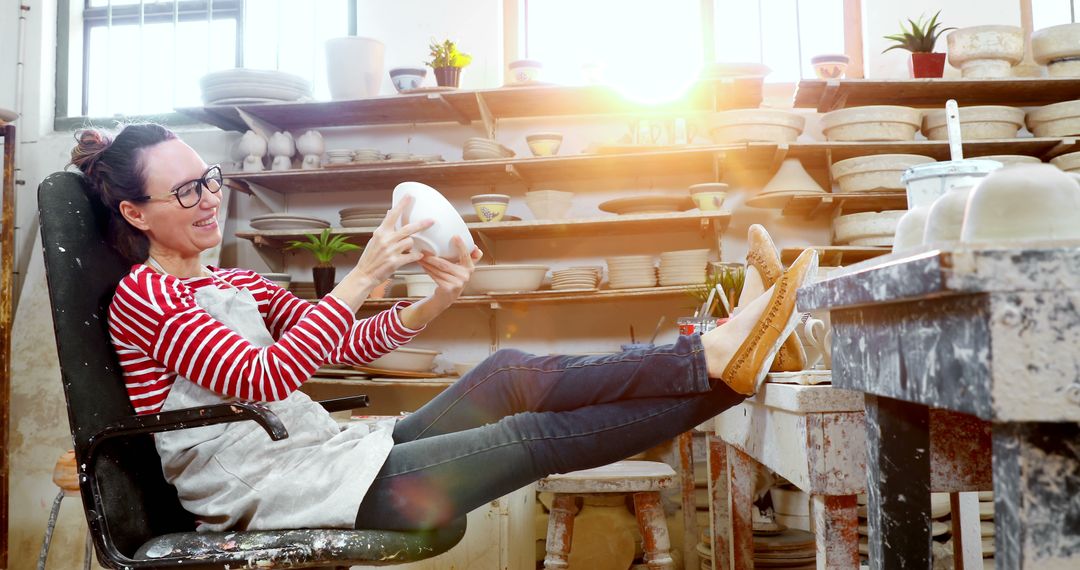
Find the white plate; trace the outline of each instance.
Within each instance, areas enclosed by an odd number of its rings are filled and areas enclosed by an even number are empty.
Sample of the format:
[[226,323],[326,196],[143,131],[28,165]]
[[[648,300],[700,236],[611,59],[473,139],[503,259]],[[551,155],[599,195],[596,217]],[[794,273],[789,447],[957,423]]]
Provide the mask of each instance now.
[[250,225],[253,229],[260,230],[279,230],[322,229],[330,227],[330,223],[321,223],[308,221],[287,219],[269,219],[271,220],[251,221]]
[[412,220],[434,219],[435,223],[429,228],[412,235],[422,250],[431,252],[441,257],[456,258],[458,254],[451,243],[452,236],[460,236],[464,243],[466,250],[470,251],[475,247],[475,243],[464,221],[450,202],[432,187],[416,182],[404,182],[397,185],[393,192],[391,203],[395,206],[407,196],[413,197],[413,204],[404,212],[396,224],[397,229]]
[[0,108],[0,126],[7,124],[5,123],[11,122],[18,118],[19,114],[12,110],[4,108]]

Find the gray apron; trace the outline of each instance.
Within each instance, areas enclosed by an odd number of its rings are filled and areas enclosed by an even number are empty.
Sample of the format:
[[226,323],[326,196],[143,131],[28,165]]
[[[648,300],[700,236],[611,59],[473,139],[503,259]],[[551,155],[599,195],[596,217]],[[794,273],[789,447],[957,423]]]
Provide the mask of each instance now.
[[[286,426],[290,437],[275,443],[256,422],[246,421],[156,434],[155,441],[166,479],[177,489],[182,506],[197,517],[199,531],[222,531],[232,529],[353,528],[360,503],[392,448],[393,418],[379,423],[373,430],[360,423],[343,428],[318,404],[298,390],[285,399],[267,404]],[[228,288],[209,285],[195,291],[195,302],[206,312],[256,346],[267,347],[275,342],[265,325],[253,295],[247,290],[234,287],[214,276]],[[224,403],[234,399],[212,392],[178,375],[163,405],[163,411]]]

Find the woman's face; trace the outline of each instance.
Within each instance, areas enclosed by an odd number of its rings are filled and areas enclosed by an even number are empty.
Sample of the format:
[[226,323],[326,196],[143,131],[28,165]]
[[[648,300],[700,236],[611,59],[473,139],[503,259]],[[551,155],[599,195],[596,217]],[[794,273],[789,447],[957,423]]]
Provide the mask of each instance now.
[[177,138],[159,143],[143,150],[142,161],[146,178],[146,195],[152,197],[148,202],[123,202],[120,210],[133,225],[144,232],[150,240],[152,255],[171,255],[183,258],[197,257],[202,251],[218,245],[222,238],[217,221],[218,206],[221,200],[221,194],[209,192],[204,187],[201,198],[195,206],[188,208],[183,207],[172,192],[186,184],[203,177],[208,167],[193,149]]

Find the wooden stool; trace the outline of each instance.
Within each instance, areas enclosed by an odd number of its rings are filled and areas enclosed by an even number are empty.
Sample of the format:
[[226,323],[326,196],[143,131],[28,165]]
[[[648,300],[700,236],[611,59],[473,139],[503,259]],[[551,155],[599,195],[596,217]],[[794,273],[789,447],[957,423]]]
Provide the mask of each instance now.
[[[63,498],[69,496],[78,498],[80,493],[79,480],[74,451],[70,450],[60,456],[55,465],[52,480],[60,489],[53,503],[39,556],[37,570],[44,570],[56,521]],[[92,558],[92,542],[88,530],[85,547],[84,562],[84,569],[89,570]]]
[[670,541],[659,491],[673,486],[676,473],[666,463],[646,461],[621,461],[601,467],[550,476],[539,481],[537,490],[552,492],[554,497],[549,518],[544,566],[548,570],[569,568],[568,557],[572,540],[574,515],[578,512],[574,497],[595,494],[633,494],[636,519],[642,536],[645,562],[649,570],[671,570],[675,567],[670,552]]

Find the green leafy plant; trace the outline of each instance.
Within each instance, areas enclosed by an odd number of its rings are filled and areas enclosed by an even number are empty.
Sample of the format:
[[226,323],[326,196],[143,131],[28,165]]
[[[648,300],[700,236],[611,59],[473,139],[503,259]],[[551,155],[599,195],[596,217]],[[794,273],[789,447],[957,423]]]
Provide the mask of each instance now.
[[326,228],[319,234],[305,234],[307,241],[291,240],[287,242],[287,250],[300,249],[310,251],[315,257],[320,267],[331,266],[331,262],[335,256],[341,254],[362,249],[361,247],[347,242],[349,236],[343,235],[330,236],[330,229]]
[[462,68],[470,64],[472,60],[471,55],[458,51],[456,44],[452,41],[447,39],[441,43],[433,40],[429,45],[431,61],[425,63],[432,68],[438,68],[453,67]]
[[936,42],[940,36],[947,31],[957,29],[954,27],[940,28],[941,24],[938,20],[940,9],[929,21],[925,21],[925,15],[920,15],[917,21],[907,19],[910,29],[902,22],[900,23],[901,33],[883,37],[897,43],[885,49],[882,53],[895,49],[903,49],[913,53],[933,53]]
[[[694,309],[700,308],[709,299],[710,293],[718,284],[724,293],[730,307],[735,307],[739,300],[745,279],[745,267],[740,264],[723,264],[707,274],[705,283],[686,289],[686,293],[696,302]],[[698,316],[710,316],[720,318],[730,317],[723,303],[714,297],[711,306],[707,308],[707,314]]]

